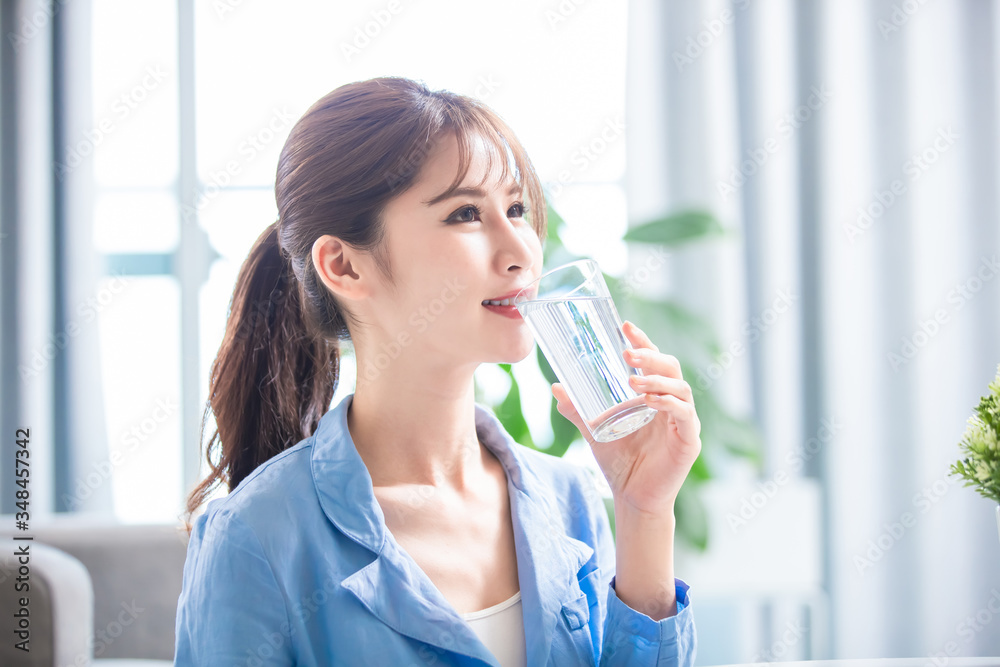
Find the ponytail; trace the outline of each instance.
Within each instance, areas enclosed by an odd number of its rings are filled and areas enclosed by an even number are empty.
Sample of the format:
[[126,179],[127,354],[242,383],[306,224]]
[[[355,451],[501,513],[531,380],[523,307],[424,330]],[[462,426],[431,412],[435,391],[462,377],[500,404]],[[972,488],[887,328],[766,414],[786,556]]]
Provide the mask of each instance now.
[[260,235],[240,269],[231,303],[223,341],[211,370],[209,398],[202,421],[202,440],[209,412],[215,413],[216,429],[206,445],[206,456],[211,472],[191,493],[187,502],[188,518],[198,509],[210,493],[222,483],[231,491],[260,464],[312,434],[321,418],[329,408],[337,384],[339,371],[339,352],[337,343],[316,332],[303,311],[299,284],[279,243],[277,223],[273,223]]

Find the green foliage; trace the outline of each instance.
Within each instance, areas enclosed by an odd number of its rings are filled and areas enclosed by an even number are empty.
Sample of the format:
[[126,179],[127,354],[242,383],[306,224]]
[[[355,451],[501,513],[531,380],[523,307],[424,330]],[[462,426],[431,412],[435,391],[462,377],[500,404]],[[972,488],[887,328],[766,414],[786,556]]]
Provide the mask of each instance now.
[[[743,458],[759,464],[761,447],[757,430],[751,423],[729,414],[710,391],[701,389],[689,377],[702,426],[702,451],[680,492],[675,509],[678,537],[687,544],[703,550],[709,541],[707,515],[699,494],[699,487],[713,477],[713,463],[728,455]],[[678,358],[683,369],[703,368],[717,357],[721,349],[712,327],[700,317],[675,301],[647,299],[636,294],[632,282],[605,275],[613,299],[623,319],[629,319],[658,339],[671,341],[669,352]],[[511,386],[505,398],[497,405],[492,406],[502,424],[518,442],[552,455],[563,456],[572,443],[583,438],[576,427],[558,412],[554,396],[550,400],[550,422],[553,434],[552,441],[541,444],[533,438],[522,411],[519,387],[509,365],[499,365],[511,378]],[[667,248],[724,235],[722,227],[714,217],[704,211],[683,211],[630,229],[623,240],[656,248]],[[566,224],[555,210],[549,207],[547,237],[544,249],[544,266],[553,267],[582,258],[565,248],[559,235]],[[547,382],[552,383],[559,381],[540,350],[536,348],[535,362]],[[605,501],[613,531],[615,527],[612,498]]]
[[522,411],[521,405],[519,384],[512,371],[510,364],[499,364],[500,368],[509,376],[511,383],[508,393],[501,403],[493,409],[495,414],[505,429],[515,441],[530,447],[535,448],[534,442]]
[[989,393],[981,398],[974,415],[968,421],[967,429],[959,446],[963,457],[951,466],[951,474],[962,478],[965,486],[972,486],[982,496],[1000,504],[1000,366],[998,366],[996,379],[988,385]]
[[704,211],[686,211],[630,228],[623,237],[624,241],[669,246],[677,245],[686,241],[700,239],[709,235],[723,234],[723,228],[711,214]]

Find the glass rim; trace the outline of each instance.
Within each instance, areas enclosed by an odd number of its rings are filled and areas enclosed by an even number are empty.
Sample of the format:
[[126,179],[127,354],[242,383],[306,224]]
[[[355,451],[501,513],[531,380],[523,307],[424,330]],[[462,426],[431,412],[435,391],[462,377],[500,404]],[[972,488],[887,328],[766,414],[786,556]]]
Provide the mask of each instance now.
[[[553,268],[545,272],[517,293],[511,303],[515,305],[521,303],[538,299],[538,288],[543,280],[554,274],[576,266],[588,266],[591,270],[591,276],[595,271],[600,274],[600,268],[596,261],[591,258],[582,258]],[[574,293],[585,285],[587,281],[583,281],[571,291],[560,295],[560,298],[564,298]],[[591,277],[587,275],[587,280]]]

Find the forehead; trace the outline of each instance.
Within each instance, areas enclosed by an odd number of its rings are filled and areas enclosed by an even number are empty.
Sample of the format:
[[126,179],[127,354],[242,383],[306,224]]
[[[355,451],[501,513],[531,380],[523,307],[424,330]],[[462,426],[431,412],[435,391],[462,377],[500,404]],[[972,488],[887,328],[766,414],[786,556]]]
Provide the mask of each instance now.
[[517,169],[512,154],[499,137],[489,140],[477,133],[461,138],[453,132],[448,132],[436,143],[415,182],[415,186],[425,188],[437,188],[442,194],[460,187],[500,187],[516,182]]

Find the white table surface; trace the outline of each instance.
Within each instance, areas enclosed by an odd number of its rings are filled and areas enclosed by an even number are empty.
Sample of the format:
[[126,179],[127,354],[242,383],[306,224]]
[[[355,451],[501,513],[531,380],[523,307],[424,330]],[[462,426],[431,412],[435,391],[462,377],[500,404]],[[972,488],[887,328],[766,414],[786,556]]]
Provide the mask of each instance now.
[[1000,657],[954,657],[940,658],[936,661],[930,657],[916,658],[855,659],[757,663],[750,663],[720,666],[718,667],[761,667],[765,665],[772,667],[1000,667]]

